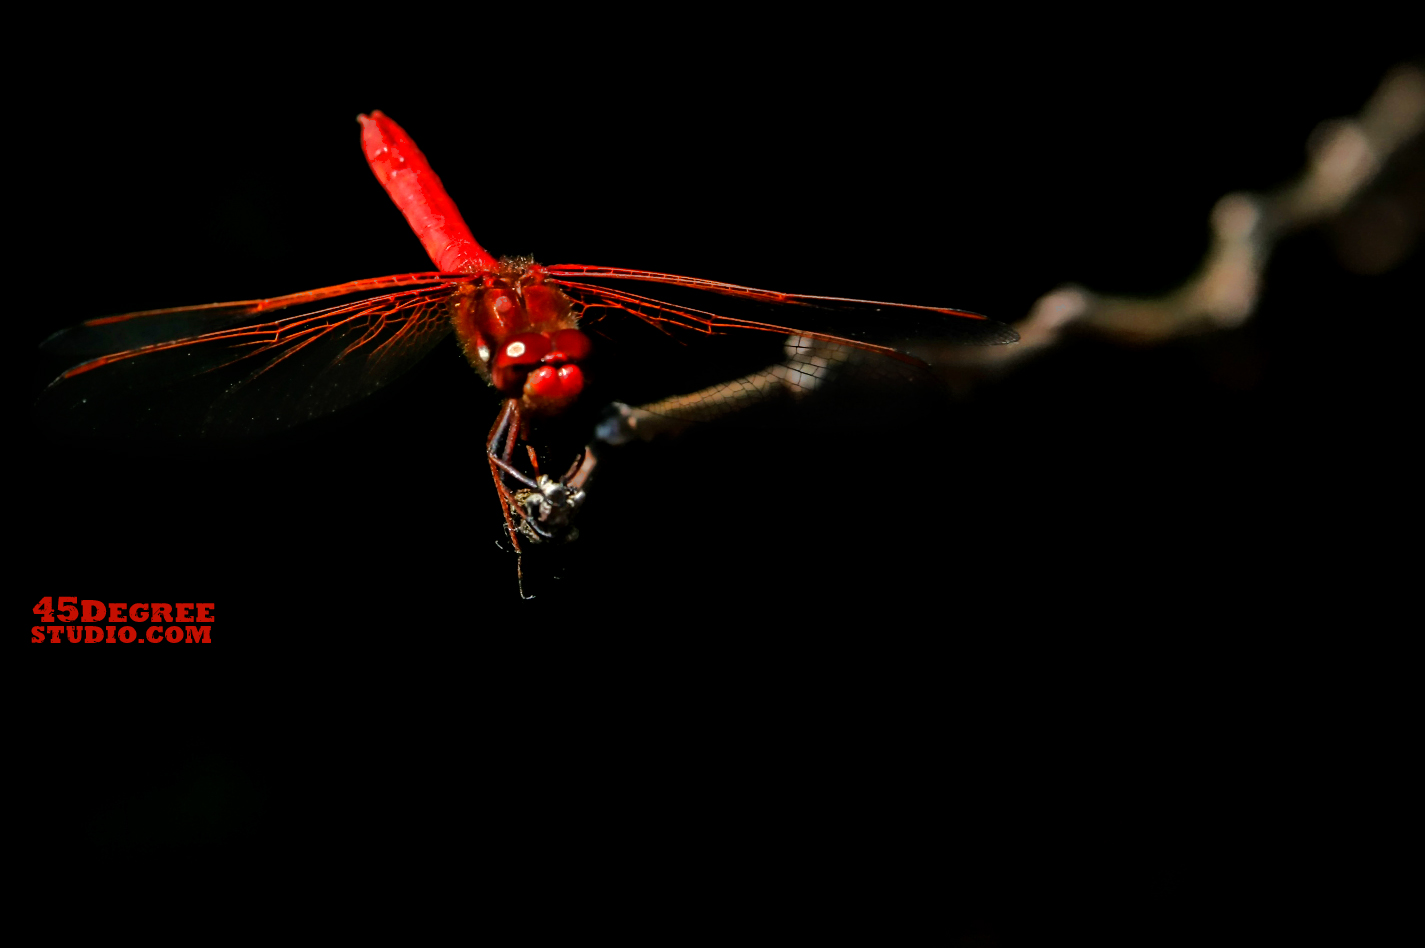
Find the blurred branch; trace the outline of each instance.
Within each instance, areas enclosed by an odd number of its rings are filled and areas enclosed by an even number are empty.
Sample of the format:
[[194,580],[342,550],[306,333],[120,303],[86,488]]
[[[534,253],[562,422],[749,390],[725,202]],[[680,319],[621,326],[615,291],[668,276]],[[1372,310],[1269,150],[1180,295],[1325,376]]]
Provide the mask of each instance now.
[[[1240,326],[1256,310],[1268,257],[1282,237],[1325,221],[1345,225],[1337,248],[1348,268],[1361,273],[1382,273],[1405,258],[1421,231],[1425,210],[1409,207],[1409,197],[1379,195],[1377,205],[1353,206],[1393,159],[1400,156],[1425,127],[1425,71],[1406,64],[1389,73],[1357,118],[1323,121],[1308,138],[1308,167],[1293,181],[1267,194],[1231,193],[1219,199],[1210,214],[1211,245],[1198,271],[1179,288],[1157,298],[1114,297],[1069,284],[1040,297],[1015,327],[1022,341],[1016,345],[978,347],[925,343],[909,350],[931,363],[955,389],[964,389],[987,372],[1005,367],[1057,343],[1066,332],[1088,332],[1125,343],[1152,345],[1185,335]],[[596,439],[613,445],[680,431],[689,420],[703,420],[740,410],[775,393],[801,397],[857,355],[793,336],[788,340],[785,362],[759,373],[683,396],[635,408],[616,402],[597,430]]]
[[[1187,334],[1238,326],[1252,314],[1258,303],[1265,265],[1278,240],[1305,227],[1340,218],[1395,155],[1425,128],[1425,72],[1410,64],[1392,70],[1357,117],[1322,122],[1308,138],[1308,166],[1296,180],[1267,194],[1231,193],[1218,200],[1211,213],[1212,244],[1199,270],[1182,286],[1158,298],[1140,298],[1105,295],[1072,284],[1043,295],[1015,326],[1021,337],[1020,345],[967,349],[938,354],[932,361],[955,368],[1006,365],[1056,343],[1066,331],[1089,332],[1127,343],[1154,344]],[[1358,272],[1381,273],[1406,257],[1421,229],[1418,208],[1414,215],[1398,201],[1388,201],[1364,214],[1364,222],[1350,226],[1358,240],[1341,247],[1345,265]]]

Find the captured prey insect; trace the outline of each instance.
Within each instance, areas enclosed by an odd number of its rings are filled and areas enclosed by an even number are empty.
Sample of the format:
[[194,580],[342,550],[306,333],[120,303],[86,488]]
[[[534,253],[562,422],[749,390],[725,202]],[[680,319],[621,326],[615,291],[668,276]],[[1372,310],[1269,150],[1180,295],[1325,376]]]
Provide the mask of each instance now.
[[[945,308],[793,294],[649,271],[580,265],[541,265],[526,257],[496,259],[478,244],[423,154],[396,123],[379,111],[360,116],[362,149],[371,169],[418,237],[437,270],[364,279],[278,297],[138,312],[96,319],[56,334],[45,345],[53,351],[93,356],[61,374],[40,397],[47,411],[83,420],[139,391],[160,393],[161,408],[178,429],[216,437],[282,429],[347,406],[410,368],[452,331],[469,363],[503,399],[484,449],[512,546],[569,538],[596,462],[592,448],[571,448],[572,462],[557,479],[541,472],[535,430],[541,420],[566,415],[586,390],[585,367],[596,345],[586,331],[620,318],[671,334],[775,333],[790,338],[782,375],[818,376],[838,353],[856,349],[907,367],[924,364],[901,350],[902,341],[915,338],[979,345],[1013,342],[1018,338],[1011,328],[974,313]],[[622,422],[605,423],[593,437],[611,442],[627,439],[640,418],[695,420],[722,414],[763,392],[770,376],[622,411]]]

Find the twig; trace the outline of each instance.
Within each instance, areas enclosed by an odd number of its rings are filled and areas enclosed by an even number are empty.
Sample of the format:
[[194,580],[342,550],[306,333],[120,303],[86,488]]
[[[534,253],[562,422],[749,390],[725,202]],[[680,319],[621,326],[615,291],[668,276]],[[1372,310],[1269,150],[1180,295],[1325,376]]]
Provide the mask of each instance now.
[[[1296,180],[1268,194],[1230,193],[1218,200],[1211,213],[1212,244],[1198,272],[1180,287],[1156,299],[1103,295],[1076,285],[1063,286],[1039,298],[1026,317],[1014,325],[1023,340],[1017,345],[937,352],[931,360],[954,369],[1009,365],[1056,343],[1068,331],[1093,333],[1125,343],[1156,344],[1183,335],[1239,326],[1257,307],[1266,262],[1278,241],[1296,231],[1340,216],[1374,179],[1391,158],[1425,128],[1425,72],[1410,64],[1392,69],[1357,118],[1323,121],[1308,139],[1308,166]],[[1396,231],[1406,246],[1387,248],[1378,257],[1395,262],[1404,257],[1416,229],[1408,227]]]

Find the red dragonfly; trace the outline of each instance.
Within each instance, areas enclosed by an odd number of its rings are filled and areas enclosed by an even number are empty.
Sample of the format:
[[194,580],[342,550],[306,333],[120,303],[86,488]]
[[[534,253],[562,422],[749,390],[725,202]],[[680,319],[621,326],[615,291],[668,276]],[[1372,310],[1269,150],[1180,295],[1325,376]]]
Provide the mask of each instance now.
[[[284,428],[336,410],[372,392],[408,369],[452,331],[471,365],[504,399],[486,441],[486,454],[510,539],[518,553],[521,536],[532,542],[566,538],[596,462],[587,446],[558,480],[541,473],[531,425],[569,410],[587,386],[583,365],[595,346],[587,332],[609,318],[628,317],[671,335],[684,330],[711,336],[747,330],[789,336],[788,362],[809,377],[819,373],[838,346],[884,356],[903,366],[924,365],[894,344],[914,338],[979,345],[1016,341],[1014,330],[978,314],[943,308],[784,293],[655,272],[580,265],[541,265],[526,257],[496,259],[478,244],[424,156],[396,122],[378,111],[360,117],[363,152],[374,173],[419,238],[437,270],[365,279],[278,297],[131,313],[89,321],[50,338],[48,349],[97,355],[65,371],[41,396],[48,411],[84,418],[140,389],[162,392],[163,408],[187,417],[187,426],[212,435]],[[644,410],[692,420],[730,410],[724,395],[701,393],[649,406]],[[173,397],[166,385],[199,380],[217,388],[205,398]],[[626,428],[637,422],[625,408]]]

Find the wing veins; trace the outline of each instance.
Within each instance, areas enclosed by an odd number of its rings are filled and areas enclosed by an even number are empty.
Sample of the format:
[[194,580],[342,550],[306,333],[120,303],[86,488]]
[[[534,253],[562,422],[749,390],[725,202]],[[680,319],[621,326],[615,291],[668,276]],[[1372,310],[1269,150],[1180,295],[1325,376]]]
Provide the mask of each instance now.
[[[721,329],[746,329],[800,336],[824,342],[846,346],[891,357],[913,365],[925,365],[922,360],[891,347],[828,333],[771,323],[725,316],[691,307],[674,305],[657,299],[610,288],[561,280],[554,281],[578,293],[588,293],[598,298],[620,302],[592,304],[614,309],[621,309],[647,322],[667,321],[687,329],[717,336]],[[666,320],[638,311],[640,306],[648,306],[674,317]]]
[[554,265],[546,268],[552,276],[561,277],[565,275],[658,283],[700,290],[762,302],[826,308],[822,304],[844,304],[901,309],[918,310],[979,320],[989,320],[985,316],[969,311],[918,304],[896,303],[841,297],[790,293],[761,289],[723,282],[656,272],[581,265]]
[[[66,370],[55,382],[70,378],[101,367],[144,355],[202,343],[230,342],[243,345],[238,341],[247,336],[260,337],[252,342],[262,346],[221,365],[226,366],[242,359],[261,354],[276,346],[292,343],[304,336],[318,338],[365,316],[399,312],[399,307],[391,306],[396,300],[431,292],[429,288],[422,290],[406,290],[371,299],[358,300],[305,314],[296,315],[260,324],[228,328],[204,334],[155,343],[97,357]],[[425,306],[412,307],[411,318],[421,314]],[[425,299],[426,304],[437,302],[443,297],[445,287],[441,286],[442,297]],[[332,323],[332,318],[340,315],[345,317]],[[402,321],[408,324],[413,320],[409,317]],[[270,334],[271,339],[260,339]],[[360,347],[360,341],[351,348]]]

